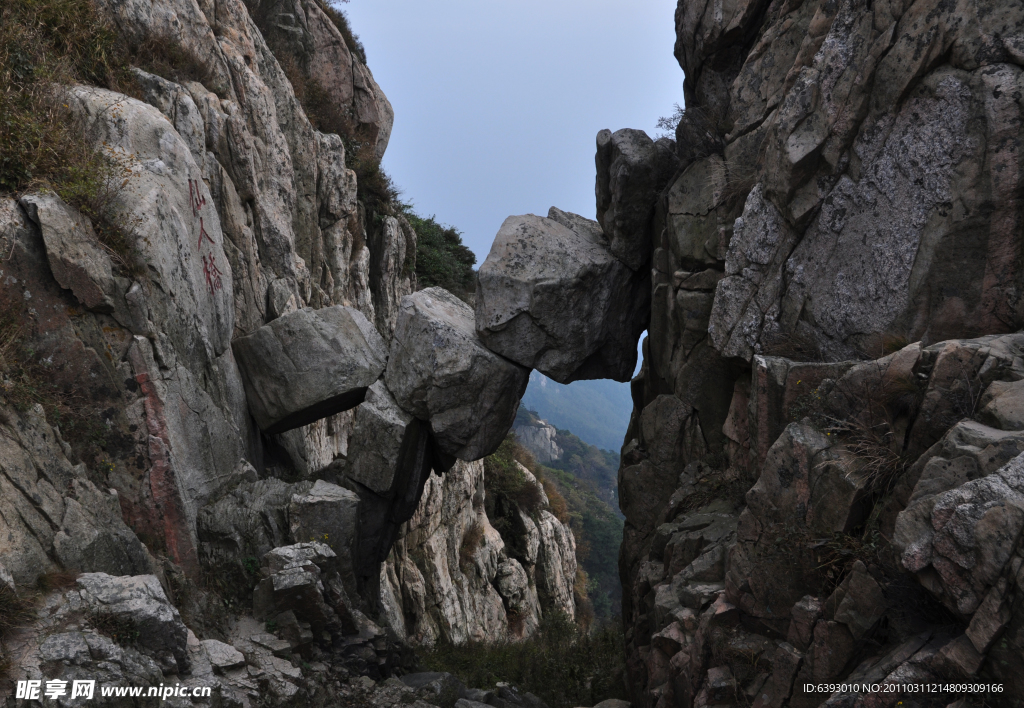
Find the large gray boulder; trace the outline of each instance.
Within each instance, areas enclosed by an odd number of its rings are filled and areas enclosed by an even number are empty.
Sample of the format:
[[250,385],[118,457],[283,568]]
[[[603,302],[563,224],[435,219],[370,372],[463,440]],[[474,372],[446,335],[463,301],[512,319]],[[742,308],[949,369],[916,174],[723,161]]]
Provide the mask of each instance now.
[[379,377],[385,366],[386,352],[382,338],[363,314],[354,309],[339,305],[319,310],[304,309],[289,313],[271,322],[252,334],[233,341],[233,350],[241,368],[250,411],[261,429],[267,434],[278,434],[357,406],[363,399],[367,388]]
[[339,572],[349,589],[354,589],[353,563],[358,534],[359,498],[354,492],[319,479],[307,493],[294,496],[289,506],[289,516],[291,535],[296,544],[315,541],[327,545],[338,557]]
[[137,635],[136,642],[142,652],[156,660],[164,671],[170,673],[184,673],[190,668],[187,647],[188,631],[177,610],[169,601],[157,578],[151,575],[113,577],[104,573],[87,573],[77,579],[78,592],[89,614],[94,618],[107,618],[120,625],[133,627]]
[[609,249],[613,255],[634,270],[638,270],[649,261],[653,248],[653,221],[656,202],[661,191],[675,172],[678,165],[674,142],[666,137],[654,142],[643,130],[623,129],[613,132],[604,129],[598,133],[596,159],[597,174],[596,183],[597,219],[609,240]]
[[637,341],[647,326],[650,309],[650,272],[636,273],[612,255],[598,223],[552,208],[547,218],[530,215],[508,217],[503,224],[478,275],[476,310],[477,331],[487,348],[515,362],[536,369],[562,384],[581,379],[609,378],[625,382],[633,376],[637,355]]
[[511,427],[522,395],[527,385],[529,372],[486,348],[475,333],[472,308],[442,288],[427,288],[403,299],[391,348],[390,361],[384,379],[400,406],[418,418],[428,421],[440,451],[466,461],[481,459],[495,451]]

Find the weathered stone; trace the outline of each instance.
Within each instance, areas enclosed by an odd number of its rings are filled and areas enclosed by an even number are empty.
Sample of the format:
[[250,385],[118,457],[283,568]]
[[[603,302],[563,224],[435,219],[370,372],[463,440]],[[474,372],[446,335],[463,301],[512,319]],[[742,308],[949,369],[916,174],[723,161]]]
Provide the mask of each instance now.
[[835,621],[845,624],[855,639],[861,640],[884,615],[887,608],[885,597],[880,586],[868,572],[863,562],[857,561],[842,585],[843,597],[834,612]]
[[794,646],[804,650],[808,648],[813,640],[813,631],[816,624],[823,614],[823,604],[818,598],[808,595],[793,605],[791,612],[791,620],[787,639]]
[[214,669],[221,672],[239,667],[245,665],[245,657],[234,647],[214,639],[208,639],[201,642],[201,643]]
[[856,648],[856,643],[848,629],[839,623],[823,620],[819,620],[815,627],[813,643],[810,651],[813,656],[813,668],[812,675],[816,681],[829,681],[838,677],[847,663],[853,655]]
[[359,311],[343,306],[335,306],[321,310],[301,309],[278,318],[251,335],[233,341],[233,349],[243,374],[250,411],[264,433],[274,434],[297,428],[356,406],[363,400],[367,389],[382,373],[386,359],[383,339]]
[[978,420],[1001,430],[1024,430],[1024,381],[1016,381],[1012,382],[996,381],[991,384],[982,396],[979,402],[980,409],[978,416]]
[[197,516],[197,534],[200,544],[200,557],[202,561],[216,567],[234,566],[244,571],[241,565],[245,558],[260,558],[275,548],[287,545],[291,539],[288,517],[288,508],[293,496],[304,494],[313,486],[312,482],[287,483],[275,478],[241,483],[228,494],[203,508]]
[[608,238],[610,253],[634,270],[638,270],[646,264],[651,255],[654,208],[658,194],[675,171],[678,163],[673,142],[663,139],[655,142],[642,131],[624,128],[614,133],[604,130],[598,133],[596,161],[597,171],[596,195],[597,201],[597,220]]
[[707,694],[710,704],[730,704],[736,699],[737,688],[736,681],[727,665],[708,669],[707,678]]
[[291,538],[298,543],[315,541],[327,545],[337,555],[339,570],[348,589],[354,592],[355,586],[354,580],[356,551],[359,535],[359,498],[355,493],[319,479],[307,493],[293,496],[288,508]]
[[637,342],[646,325],[650,305],[648,272],[635,273],[611,255],[597,224],[572,230],[550,216],[546,219],[532,215],[511,217],[504,222],[477,277],[476,328],[486,347],[522,365],[535,369],[563,384],[577,379],[608,378],[627,382],[635,370]]
[[20,202],[30,217],[40,228],[46,248],[48,260],[55,279],[63,288],[70,289],[81,304],[89,309],[110,314],[114,311],[119,286],[114,277],[110,257],[100,244],[88,219],[66,205],[56,194],[40,194],[22,197]]
[[76,582],[81,598],[90,611],[100,616],[109,617],[134,628],[138,634],[136,641],[141,649],[155,660],[166,670],[174,672],[188,671],[189,661],[186,647],[187,639],[187,630],[181,619],[178,611],[168,600],[157,578],[151,575],[114,577],[101,573],[87,573],[80,576]]
[[898,535],[893,539],[906,567],[922,570],[930,563],[939,574],[943,602],[962,614],[972,614],[999,577],[1010,558],[1024,524],[1024,454],[1020,454],[994,473],[938,495],[921,499],[897,519]]
[[978,653],[983,655],[988,652],[992,645],[1012,618],[1011,609],[1006,601],[1007,582],[1002,579],[998,584],[990,589],[979,607],[975,612],[966,631],[966,635],[971,641]]
[[403,299],[393,340],[385,380],[400,406],[421,420],[429,421],[432,433],[440,451],[467,461],[480,459],[495,451],[512,425],[519,402],[528,381],[528,371],[484,348],[474,329],[473,311],[465,303],[441,288],[427,288]]

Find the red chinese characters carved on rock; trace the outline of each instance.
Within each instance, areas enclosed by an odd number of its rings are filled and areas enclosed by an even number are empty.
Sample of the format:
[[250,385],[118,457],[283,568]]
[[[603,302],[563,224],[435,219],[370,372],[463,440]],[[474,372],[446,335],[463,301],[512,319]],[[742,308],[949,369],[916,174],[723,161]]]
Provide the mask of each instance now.
[[199,180],[188,179],[190,194],[190,202],[194,217],[199,214],[198,213],[206,203],[205,197],[202,192]]
[[[205,229],[203,217],[199,215],[199,211],[207,204],[198,180],[189,179],[190,203],[194,217],[199,216],[200,233],[197,244],[197,250],[201,251],[205,240],[212,246],[216,245]],[[222,274],[215,261],[215,254],[202,254],[203,270],[207,285],[212,295],[218,290],[222,289]]]
[[222,288],[221,272],[215,263],[214,255],[202,255],[204,272],[207,284],[210,289],[211,294]]

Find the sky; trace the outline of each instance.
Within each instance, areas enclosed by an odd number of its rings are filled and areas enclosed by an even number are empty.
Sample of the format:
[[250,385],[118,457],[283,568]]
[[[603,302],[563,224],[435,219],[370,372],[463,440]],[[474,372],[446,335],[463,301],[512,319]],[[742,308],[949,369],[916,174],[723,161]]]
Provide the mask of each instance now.
[[595,136],[600,129],[640,128],[655,137],[657,118],[672,114],[673,104],[682,103],[683,74],[673,55],[675,0],[354,0],[341,6],[366,48],[369,67],[395,109],[395,124],[383,165],[418,214],[458,228],[481,264],[503,220],[510,215],[530,213],[545,215],[551,205],[595,219]]

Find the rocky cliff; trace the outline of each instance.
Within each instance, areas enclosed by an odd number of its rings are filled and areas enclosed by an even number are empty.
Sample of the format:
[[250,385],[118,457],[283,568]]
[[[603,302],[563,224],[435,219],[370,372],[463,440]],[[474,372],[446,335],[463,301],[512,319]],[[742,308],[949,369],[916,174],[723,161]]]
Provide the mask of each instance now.
[[0,196],[0,578],[5,602],[27,603],[26,587],[44,587],[47,618],[8,637],[13,678],[101,677],[104,682],[155,684],[172,677],[213,686],[227,703],[302,701],[349,675],[383,676],[410,668],[402,643],[526,636],[548,607],[573,614],[574,542],[570,531],[546,511],[522,516],[525,556],[508,552],[483,512],[483,458],[495,450],[510,427],[529,372],[480,344],[471,308],[439,287],[415,292],[416,235],[409,223],[357,177],[353,164],[376,165],[388,145],[393,113],[340,16],[316,0],[229,2],[102,0],[94,5],[103,32],[164,62],[131,69],[124,93],[83,83],[58,90],[82,148],[115,169],[100,217],[92,220],[52,191],[29,188]]
[[[635,705],[887,706],[912,696],[804,692],[804,685],[845,681],[908,683],[959,680],[1003,682],[1003,694],[988,696],[994,705],[1017,705],[1021,690],[1020,514],[1015,483],[1021,450],[1013,393],[1020,375],[1021,286],[1024,11],[1019,3],[748,1],[722,6],[679,0],[675,53],[685,73],[686,108],[676,130],[671,176],[662,179],[667,158],[634,130],[598,135],[597,214],[606,231],[650,243],[652,298],[643,369],[633,382],[634,414],[623,450],[619,481],[626,528],[620,562],[632,690]],[[929,698],[944,706],[960,697],[952,693]]]

